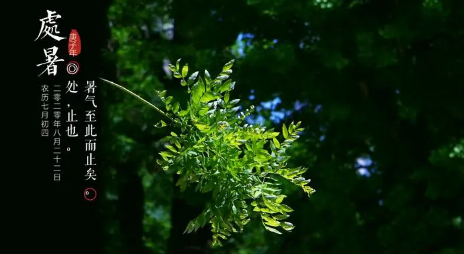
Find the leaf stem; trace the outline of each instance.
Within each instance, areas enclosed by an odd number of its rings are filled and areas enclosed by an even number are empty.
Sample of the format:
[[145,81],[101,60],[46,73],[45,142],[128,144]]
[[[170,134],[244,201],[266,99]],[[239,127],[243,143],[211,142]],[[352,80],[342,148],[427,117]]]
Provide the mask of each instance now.
[[173,121],[173,119],[160,109],[151,103],[147,101],[138,95],[136,94],[124,87],[108,80],[102,78],[98,78],[101,80],[113,86],[118,88],[131,95],[135,97],[146,104],[147,105],[153,108],[158,112],[170,120]]

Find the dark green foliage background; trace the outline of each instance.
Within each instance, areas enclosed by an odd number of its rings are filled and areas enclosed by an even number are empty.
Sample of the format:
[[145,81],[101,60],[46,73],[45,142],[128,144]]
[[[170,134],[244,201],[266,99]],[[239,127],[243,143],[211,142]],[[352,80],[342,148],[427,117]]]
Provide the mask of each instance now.
[[[220,73],[223,64],[236,57],[232,78],[237,82],[231,98],[240,98],[243,107],[272,99],[277,95],[283,101],[278,107],[290,109],[296,100],[308,102],[301,110],[284,119],[286,123],[302,121],[305,132],[289,152],[292,157],[290,165],[309,168],[304,177],[312,179],[311,186],[318,190],[310,199],[299,189],[285,184],[286,203],[295,210],[289,219],[296,227],[293,232],[277,235],[265,231],[259,220],[248,224],[243,232],[228,239],[220,249],[211,249],[211,232],[208,228],[189,235],[182,234],[188,222],[200,214],[208,198],[190,188],[182,193],[174,186],[178,176],[161,168],[156,162],[165,148],[160,139],[171,131],[152,127],[163,117],[136,99],[108,85],[99,84],[104,96],[103,108],[105,141],[105,176],[101,178],[107,194],[100,208],[105,227],[105,243],[108,254],[170,253],[217,253],[246,254],[250,253],[347,254],[460,254],[464,253],[464,105],[464,2],[459,0],[396,1],[392,0],[316,0],[301,1],[263,0],[206,0],[202,1],[172,0],[113,0],[107,11],[109,32],[102,56],[106,63],[101,76],[123,85],[159,107],[163,104],[154,91],[165,90],[180,102],[188,100],[187,93],[163,66],[164,61],[182,58],[192,71],[208,69],[213,77]],[[356,174],[355,162],[358,157],[367,155],[374,161],[370,178]],[[251,33],[255,35],[245,47],[244,57],[237,56],[236,38],[239,33]],[[280,127],[268,120],[266,126],[280,131]],[[256,98],[252,101],[247,98],[252,88]],[[269,120],[270,112],[260,111]]]

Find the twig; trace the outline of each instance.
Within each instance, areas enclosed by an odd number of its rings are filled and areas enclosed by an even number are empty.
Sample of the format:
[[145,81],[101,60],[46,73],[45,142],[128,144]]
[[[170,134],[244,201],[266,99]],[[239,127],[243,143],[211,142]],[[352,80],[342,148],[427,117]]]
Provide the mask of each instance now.
[[143,98],[124,87],[108,80],[102,78],[98,78],[101,80],[126,92],[135,97],[149,106],[153,108],[158,112],[170,120],[173,121],[173,119],[171,118],[164,112],[154,105],[144,99]]

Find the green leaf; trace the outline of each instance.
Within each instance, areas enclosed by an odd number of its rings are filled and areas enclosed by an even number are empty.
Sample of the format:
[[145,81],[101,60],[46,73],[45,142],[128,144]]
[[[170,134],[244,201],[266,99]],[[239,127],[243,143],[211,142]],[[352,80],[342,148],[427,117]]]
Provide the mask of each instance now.
[[165,103],[167,105],[171,103],[173,99],[173,96],[170,96],[166,98]]
[[176,133],[172,132],[170,134],[175,137],[179,137],[178,136]]
[[269,213],[273,212],[273,213],[277,212],[281,212],[281,211],[273,201],[270,201],[266,199],[263,199],[264,202],[266,206],[270,210]]
[[196,72],[192,73],[188,79],[188,84],[190,85],[194,83],[198,76],[199,72],[197,70]]
[[293,209],[288,206],[284,204],[280,204],[280,209],[281,207],[282,211],[287,212],[293,212]]
[[225,75],[230,76],[228,75],[232,74],[233,71],[231,69],[224,71],[223,71],[218,75]]
[[214,238],[212,244],[213,247],[221,247],[222,245],[221,241],[217,238]]
[[181,86],[187,86],[187,82],[186,81],[182,79],[181,82]]
[[289,222],[283,222],[279,224],[281,225],[280,226],[285,230],[290,231],[296,227],[291,223]]
[[210,110],[206,113],[209,114],[210,114],[210,115],[215,113],[216,111],[216,109],[215,108]]
[[210,108],[206,106],[204,107],[202,107],[199,111],[199,115],[202,116],[206,115]]
[[230,101],[229,105],[232,106],[236,104],[241,100],[239,99],[235,99],[231,101]]
[[255,155],[254,160],[258,162],[263,163],[269,160],[271,157],[266,150],[261,150]]
[[207,87],[212,88],[219,87],[222,83],[222,81],[217,79],[213,80]]
[[176,72],[177,70],[175,66],[171,64],[168,65],[169,69],[173,72]]
[[288,139],[288,133],[287,128],[285,124],[283,124],[282,131],[283,135],[285,139]]
[[176,70],[179,71],[180,69],[180,63],[181,59],[179,58],[176,62]]
[[222,71],[226,71],[232,68],[233,65],[235,61],[234,59],[230,61],[225,64],[222,70]]
[[177,113],[179,111],[180,107],[180,103],[179,102],[175,102],[173,106],[172,111],[173,113]]
[[169,145],[165,145],[166,148],[175,153],[179,153],[178,152],[173,146]]
[[279,141],[275,138],[273,138],[273,142],[276,148],[280,148],[281,147]]
[[182,75],[178,72],[177,71],[173,73],[173,76],[176,78],[182,78]]
[[192,86],[192,92],[191,94],[192,102],[196,104],[199,103],[201,98],[205,91],[205,87],[204,83],[199,80],[199,81]]
[[279,195],[276,199],[275,203],[276,202],[278,204],[280,204],[286,196],[284,195]]
[[157,128],[162,128],[167,126],[167,125],[163,120],[159,120],[161,121],[159,122],[154,126]]
[[165,97],[167,91],[165,90],[159,92],[157,91],[158,96],[161,97]]
[[210,91],[209,91],[205,93],[204,93],[200,100],[200,102],[208,102],[212,100],[214,100],[220,98],[220,96]]
[[162,157],[163,155],[163,159],[165,156],[167,158],[172,157],[174,156],[170,153],[166,151],[163,151],[159,153]]
[[182,110],[178,113],[179,114],[177,115],[182,117],[188,115],[189,111],[188,109],[186,110]]
[[196,220],[197,220],[199,226],[202,227],[206,224],[207,220],[207,214],[206,212],[202,212],[197,218]]
[[219,75],[216,79],[216,80],[221,81],[223,81],[229,78],[229,75]]
[[266,220],[264,223],[268,225],[273,227],[277,227],[280,226],[280,222],[277,221],[272,219],[268,219],[270,220]]
[[165,162],[158,159],[156,159],[156,163],[161,166],[165,165]]
[[281,232],[276,229],[269,226],[265,226],[265,229],[271,232],[278,234],[283,234]]
[[210,129],[211,127],[205,124],[196,123],[195,126],[201,131],[206,131]]
[[230,95],[229,92],[226,92],[224,96],[224,102],[227,103],[229,102]]
[[186,228],[183,233],[183,234],[187,233],[191,233],[194,229],[195,225],[195,220],[193,220],[189,222]]
[[278,220],[283,220],[288,218],[290,216],[287,214],[281,214],[277,215],[274,217]]
[[185,64],[182,69],[182,77],[184,77],[185,78],[188,74],[188,69],[189,71],[188,66],[188,64]]
[[233,87],[235,84],[235,82],[231,82],[233,81],[229,79],[220,86],[219,87],[219,92],[224,92],[232,90],[231,87]]
[[235,112],[239,110],[241,108],[239,107],[234,107],[230,109],[232,111],[230,112]]
[[210,75],[208,71],[206,70],[205,69],[204,75],[206,83],[207,84],[209,85],[210,84],[212,80]]
[[293,134],[295,130],[295,126],[293,122],[291,122],[288,128],[288,130],[289,134]]
[[278,132],[273,132],[273,130],[269,130],[265,132],[264,135],[266,139],[274,138],[278,136],[279,136],[280,133]]
[[268,195],[264,196],[265,199],[272,200],[276,200],[277,198],[277,196],[273,195]]

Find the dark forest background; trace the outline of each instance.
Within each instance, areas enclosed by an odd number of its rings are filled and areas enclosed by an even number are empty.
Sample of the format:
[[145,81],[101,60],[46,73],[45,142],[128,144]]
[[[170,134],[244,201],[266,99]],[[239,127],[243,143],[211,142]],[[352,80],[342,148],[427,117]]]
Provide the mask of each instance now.
[[134,98],[105,84],[100,83],[102,126],[105,176],[99,176],[104,188],[100,208],[104,245],[108,254],[175,254],[186,253],[275,254],[464,254],[464,84],[464,2],[459,0],[412,0],[406,1],[384,0],[291,0],[202,0],[113,0],[95,1],[93,10],[104,19],[89,21],[89,26],[101,28],[98,39],[101,43],[103,66],[101,76],[127,87],[156,105],[161,105],[154,90],[166,90],[177,98],[185,96],[184,91],[168,70],[167,65],[180,58],[194,70],[208,69],[215,76],[227,61],[236,59],[233,78],[237,83],[233,96],[242,99],[243,106],[254,104],[258,110],[248,121],[271,127],[296,120],[301,122],[306,131],[292,153],[292,164],[308,166],[306,174],[317,191],[309,200],[299,189],[286,188],[289,204],[295,211],[290,219],[296,227],[294,232],[278,235],[266,232],[260,223],[250,223],[243,234],[237,234],[216,251],[210,248],[210,234],[208,229],[187,235],[182,234],[188,221],[197,216],[202,207],[201,198],[194,192],[180,193],[174,184],[172,172],[165,172],[155,162],[163,145],[158,141],[169,132],[152,126],[162,118],[157,113]]

